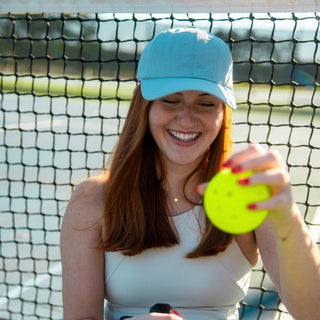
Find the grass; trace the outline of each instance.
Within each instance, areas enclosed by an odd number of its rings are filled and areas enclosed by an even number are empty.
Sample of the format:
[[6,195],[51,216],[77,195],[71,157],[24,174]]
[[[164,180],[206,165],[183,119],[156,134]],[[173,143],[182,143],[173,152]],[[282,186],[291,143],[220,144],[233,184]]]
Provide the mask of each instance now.
[[64,96],[70,98],[101,99],[115,99],[130,100],[135,85],[134,81],[122,82],[118,85],[116,81],[81,80],[77,79],[53,78],[24,76],[18,77],[12,75],[8,76],[0,76],[0,90],[4,93],[10,93],[31,94],[37,96],[42,96],[59,97]]
[[[130,100],[136,83],[133,81],[123,81],[119,82],[110,80],[103,81],[97,80],[85,80],[66,78],[50,78],[42,76],[26,76],[2,75],[0,78],[0,90],[4,93],[8,93],[31,94],[37,96],[62,97],[88,99],[109,99]],[[262,84],[255,84],[250,86],[248,83],[234,84],[235,94],[237,98],[238,107],[239,111],[248,111],[248,102],[252,103],[252,108],[254,112],[270,112],[270,104],[274,106],[273,111],[287,113],[291,111],[290,103],[293,101],[295,105],[295,112],[303,114],[313,112],[309,106],[312,100],[315,105],[319,105],[320,95],[320,89],[315,90],[311,87],[273,86]]]
[[311,105],[320,106],[320,89],[311,87],[304,86],[296,87],[287,85],[279,86],[272,86],[265,84],[255,84],[250,86],[247,82],[243,84],[235,85],[234,89],[237,100],[238,108],[243,111],[249,110],[247,109],[250,102],[253,109],[249,111],[260,112],[269,112],[272,105],[273,112],[282,113],[290,113],[294,107],[295,114],[309,114],[313,112]]

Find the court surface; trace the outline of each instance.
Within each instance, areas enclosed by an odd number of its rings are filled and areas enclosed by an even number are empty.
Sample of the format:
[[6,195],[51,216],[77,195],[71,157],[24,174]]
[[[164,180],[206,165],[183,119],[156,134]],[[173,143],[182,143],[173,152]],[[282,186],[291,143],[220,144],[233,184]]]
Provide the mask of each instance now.
[[[0,120],[0,178],[1,211],[0,220],[1,249],[0,294],[0,318],[8,317],[7,311],[2,311],[8,303],[8,309],[25,313],[24,319],[36,319],[32,314],[36,314],[42,318],[62,319],[61,280],[61,270],[59,248],[59,229],[64,210],[71,193],[70,181],[75,184],[87,175],[87,166],[93,170],[101,168],[105,159],[99,149],[110,152],[116,140],[115,135],[122,123],[114,116],[115,112],[125,117],[126,107],[117,108],[112,102],[106,103],[103,109],[103,117],[112,117],[104,121],[97,117],[97,101],[91,101],[56,99],[54,103],[49,97],[18,96],[14,94],[3,94],[0,98],[2,108]],[[319,201],[319,190],[320,172],[319,168],[320,130],[319,114],[310,125],[312,115],[310,111],[290,114],[290,112],[273,112],[271,116],[265,112],[258,111],[250,113],[240,108],[233,116],[235,149],[242,147],[248,136],[251,141],[264,143],[267,139],[283,156],[292,165],[290,169],[294,196],[306,220],[319,225],[310,228],[314,239],[319,242],[320,212],[316,212]],[[261,263],[253,274],[251,286],[258,289],[250,289],[246,302],[259,304],[260,287],[263,280],[263,288],[273,290],[272,284],[260,271]],[[265,304],[276,304],[276,294],[265,294]],[[272,319],[276,313],[272,311],[267,311],[258,319]],[[245,319],[256,319],[259,309],[255,309],[251,317],[249,313]],[[297,147],[288,152],[287,143]],[[304,105],[302,94],[296,102]],[[10,185],[3,178],[9,175]],[[49,310],[48,302],[56,306]],[[85,111],[86,122],[80,115]],[[88,138],[87,143],[84,138],[84,130]],[[310,164],[313,168],[307,169],[305,164]],[[306,203],[311,206],[306,212]],[[94,151],[92,155],[87,155],[88,151]],[[107,137],[102,140],[101,133]],[[59,169],[53,171],[52,165]],[[23,319],[16,315],[14,319]],[[68,145],[69,151],[63,149]],[[70,113],[66,117],[66,109]],[[311,186],[307,189],[306,182]],[[312,153],[309,147],[312,143]],[[4,143],[8,146],[6,151]],[[26,167],[21,166],[21,161]],[[22,305],[20,298],[24,300]]]

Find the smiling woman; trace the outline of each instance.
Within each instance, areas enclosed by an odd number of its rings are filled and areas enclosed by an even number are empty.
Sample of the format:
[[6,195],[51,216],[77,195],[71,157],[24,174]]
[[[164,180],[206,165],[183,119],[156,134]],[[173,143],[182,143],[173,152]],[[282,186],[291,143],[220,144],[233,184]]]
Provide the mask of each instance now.
[[[320,94],[318,64],[320,52],[317,42],[319,38],[319,15],[320,1],[259,0],[201,1],[138,1],[145,9],[129,10],[136,0],[53,1],[13,0],[1,1],[0,30],[0,230],[1,237],[0,260],[0,318],[17,320],[35,318],[59,320],[63,318],[59,242],[61,222],[74,187],[86,178],[101,172],[121,132],[137,80],[136,73],[141,52],[150,40],[160,32],[169,28],[194,26],[215,34],[225,41],[232,52],[234,64],[234,86],[238,109],[233,113],[234,150],[240,150],[251,140],[280,151],[290,171],[293,196],[315,240],[320,244],[320,222],[319,199],[320,177],[319,163],[320,155]],[[254,268],[247,296],[240,303],[239,318],[247,320],[290,318],[261,262]],[[171,213],[185,211],[180,206],[185,196],[175,197],[175,189],[167,194]],[[75,218],[92,216],[93,225],[101,216],[96,201],[92,201],[92,206],[87,209],[88,214],[74,215]],[[84,197],[88,200],[90,193],[89,183],[98,184],[94,179],[88,181]],[[176,225],[188,215],[181,214],[172,218]],[[74,246],[70,252],[70,257],[83,252]],[[156,146],[150,144],[150,151],[157,160]],[[95,260],[91,267],[93,273],[98,273],[98,264]],[[76,277],[73,285],[79,285],[77,268],[72,271]],[[130,13],[120,14],[114,6]],[[129,187],[124,190],[130,194],[136,191]],[[142,167],[148,159],[141,156]],[[132,176],[137,171],[126,168]],[[86,282],[82,293],[90,288]],[[119,188],[127,182],[120,179]],[[77,241],[80,248],[88,245]],[[286,12],[279,12],[280,3]],[[132,161],[141,161],[136,154]],[[97,211],[100,217],[93,217]],[[194,193],[187,195],[190,200]],[[138,131],[135,123],[133,131]],[[224,108],[226,113],[232,109]]]
[[[228,46],[216,36],[192,27],[166,30],[155,37],[144,50],[139,61],[138,76],[140,83],[135,90],[124,126],[110,162],[102,175],[87,180],[76,189],[66,210],[61,233],[61,248],[63,275],[64,316],[66,320],[83,318],[116,320],[130,318],[137,320],[214,320],[235,320],[239,318],[237,310],[248,289],[251,270],[261,255],[267,271],[289,310],[296,319],[318,319],[320,315],[318,302],[320,298],[320,252],[309,235],[292,199],[288,173],[278,153],[252,145],[231,155],[231,110],[236,108],[232,77],[232,58]],[[229,167],[233,173],[253,171],[253,175],[245,181],[245,185],[266,184],[272,192],[269,200],[252,204],[248,209],[268,209],[269,214],[265,223],[252,232],[234,235],[219,230],[208,220],[202,205],[202,196],[207,183],[223,167]],[[161,302],[169,303],[177,312],[166,315],[149,311],[154,304]],[[104,295],[108,302],[104,312],[103,305]]]
[[[198,165],[199,165],[204,155],[217,136],[223,123],[223,111],[224,105],[218,98],[200,91],[183,91],[156,100],[152,102],[149,114],[149,129],[160,151],[160,155],[165,162],[166,170],[178,170],[179,164],[185,170],[190,171]],[[173,165],[176,164],[174,168],[169,168],[169,164]]]

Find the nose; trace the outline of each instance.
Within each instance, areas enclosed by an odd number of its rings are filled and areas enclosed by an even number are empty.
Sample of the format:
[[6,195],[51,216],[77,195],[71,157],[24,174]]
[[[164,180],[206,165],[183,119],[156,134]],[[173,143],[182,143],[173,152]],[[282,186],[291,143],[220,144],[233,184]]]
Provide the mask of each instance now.
[[178,116],[178,120],[181,125],[182,126],[188,128],[193,126],[197,121],[196,111],[195,110],[193,105],[189,103],[185,103],[183,107],[183,109],[182,107]]

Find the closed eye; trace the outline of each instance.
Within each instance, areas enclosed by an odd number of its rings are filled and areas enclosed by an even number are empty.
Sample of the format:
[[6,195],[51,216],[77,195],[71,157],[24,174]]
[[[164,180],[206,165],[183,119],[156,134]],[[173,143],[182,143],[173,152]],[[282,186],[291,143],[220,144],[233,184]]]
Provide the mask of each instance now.
[[178,101],[166,99],[162,99],[163,102],[169,104],[174,104],[178,103]]
[[199,105],[202,105],[200,106],[209,107],[213,107],[216,105],[213,103],[203,103]]

